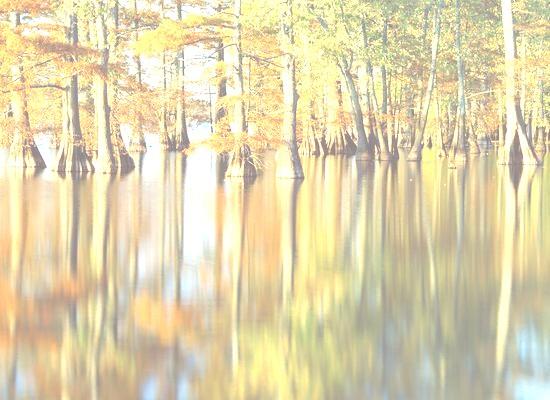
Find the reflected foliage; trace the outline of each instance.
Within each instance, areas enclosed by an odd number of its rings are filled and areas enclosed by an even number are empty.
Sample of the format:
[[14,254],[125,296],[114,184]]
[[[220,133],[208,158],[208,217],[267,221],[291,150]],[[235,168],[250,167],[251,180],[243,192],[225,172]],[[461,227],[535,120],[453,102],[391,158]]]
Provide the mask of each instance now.
[[446,161],[431,157],[421,165],[407,162],[356,165],[346,157],[303,158],[306,180],[299,182],[276,179],[270,167],[252,183],[216,180],[216,156],[200,151],[190,156],[149,152],[142,159],[143,165],[119,180],[97,175],[82,180],[50,178],[54,175],[24,176],[3,170],[0,179],[0,281],[0,398],[104,399],[245,398],[313,399],[320,398],[513,398],[533,388],[545,388],[550,378],[549,269],[545,251],[550,245],[550,179],[545,170],[496,168],[494,156],[478,158],[465,167],[449,170]]

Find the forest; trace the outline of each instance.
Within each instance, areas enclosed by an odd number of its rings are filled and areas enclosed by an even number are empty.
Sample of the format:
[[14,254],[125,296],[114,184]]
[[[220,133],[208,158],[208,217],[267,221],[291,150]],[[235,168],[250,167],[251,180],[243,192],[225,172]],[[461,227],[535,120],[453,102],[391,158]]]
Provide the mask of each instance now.
[[[123,173],[132,170],[139,155],[147,150],[146,135],[157,136],[161,151],[190,153],[198,147],[208,147],[217,153],[226,177],[253,177],[263,168],[262,155],[266,150],[277,150],[277,176],[291,178],[304,177],[300,157],[339,154],[355,155],[356,161],[394,161],[402,148],[408,161],[421,161],[424,148],[435,148],[439,157],[448,157],[450,169],[489,148],[496,147],[498,164],[541,164],[546,150],[547,132],[548,20],[550,11],[543,0],[518,0],[426,1],[296,0],[174,1],[166,0],[100,1],[78,0],[1,0],[1,50],[0,143],[9,148],[9,164],[16,167],[52,169],[62,173]],[[57,154],[54,162],[47,166],[34,140],[37,135],[47,135]],[[206,126],[210,134],[191,141],[193,131]]]
[[0,0],[0,399],[120,400],[219,399],[550,399],[550,198],[548,102],[550,10],[547,0]]

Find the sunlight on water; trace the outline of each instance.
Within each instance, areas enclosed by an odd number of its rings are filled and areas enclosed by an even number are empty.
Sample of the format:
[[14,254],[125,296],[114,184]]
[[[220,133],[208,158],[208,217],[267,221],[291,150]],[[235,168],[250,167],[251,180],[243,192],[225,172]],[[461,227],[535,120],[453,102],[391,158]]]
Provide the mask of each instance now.
[[149,150],[134,173],[119,178],[97,175],[77,181],[46,171],[37,176],[0,168],[0,291],[0,398],[91,398],[108,399],[233,398],[328,399],[351,398],[548,398],[550,373],[550,262],[547,249],[550,245],[550,180],[544,168],[513,171],[496,166],[493,156],[472,159],[467,167],[449,171],[446,162],[427,157],[422,166],[402,161],[396,164],[356,164],[352,157],[304,158],[303,163],[307,178],[302,182],[275,179],[272,154],[266,157],[266,172],[251,183],[228,181],[218,184],[215,156],[203,150],[188,157]]

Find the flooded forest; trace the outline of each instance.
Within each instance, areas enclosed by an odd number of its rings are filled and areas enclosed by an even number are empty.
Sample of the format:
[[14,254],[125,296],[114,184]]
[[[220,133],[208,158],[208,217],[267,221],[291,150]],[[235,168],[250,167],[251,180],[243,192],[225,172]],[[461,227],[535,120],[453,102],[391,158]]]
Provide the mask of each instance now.
[[0,399],[93,399],[550,399],[550,205],[548,85],[550,8],[541,0],[0,0]]

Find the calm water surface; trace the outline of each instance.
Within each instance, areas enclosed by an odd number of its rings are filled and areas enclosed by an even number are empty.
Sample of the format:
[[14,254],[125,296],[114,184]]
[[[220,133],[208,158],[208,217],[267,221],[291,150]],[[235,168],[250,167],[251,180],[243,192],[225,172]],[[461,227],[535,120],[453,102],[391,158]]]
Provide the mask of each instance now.
[[547,169],[515,171],[496,167],[493,155],[472,159],[468,167],[450,171],[445,163],[428,156],[421,167],[402,161],[392,167],[384,164],[357,166],[353,158],[304,158],[307,179],[301,183],[274,179],[273,156],[266,157],[265,173],[252,183],[217,182],[215,157],[203,151],[187,157],[159,154],[152,148],[132,174],[115,178],[98,175],[76,181],[50,172],[26,176],[15,170],[0,167],[0,397],[4,399],[394,399],[550,399],[550,177]]

